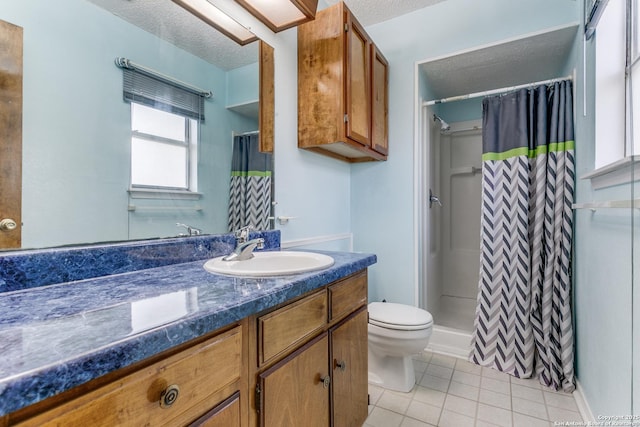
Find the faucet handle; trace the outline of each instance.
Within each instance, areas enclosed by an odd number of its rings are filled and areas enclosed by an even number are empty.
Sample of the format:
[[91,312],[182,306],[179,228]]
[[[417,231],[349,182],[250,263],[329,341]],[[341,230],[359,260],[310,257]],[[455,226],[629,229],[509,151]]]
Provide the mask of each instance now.
[[183,227],[187,230],[188,236],[200,235],[202,232],[202,230],[198,228],[185,224],[177,222],[176,225],[178,227]]
[[238,241],[238,243],[243,243],[248,240],[249,232],[253,230],[253,228],[250,224],[246,226],[242,227],[234,232],[235,235]]

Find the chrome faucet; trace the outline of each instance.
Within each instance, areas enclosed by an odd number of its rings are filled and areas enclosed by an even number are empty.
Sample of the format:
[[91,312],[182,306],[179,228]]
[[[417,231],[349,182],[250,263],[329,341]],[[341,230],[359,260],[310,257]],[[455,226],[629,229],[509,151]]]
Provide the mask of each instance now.
[[237,241],[237,245],[239,245],[248,241],[249,234],[253,229],[252,225],[249,225],[242,227],[234,232]]
[[201,234],[202,230],[192,226],[186,224],[180,223],[176,223],[176,226],[180,227],[184,227],[187,231],[188,234],[181,233],[180,236],[196,236]]
[[238,244],[235,250],[230,254],[222,258],[223,261],[241,261],[250,259],[254,257],[253,250],[257,248],[261,250],[264,246],[264,238],[257,238],[251,240],[242,242],[238,241]]

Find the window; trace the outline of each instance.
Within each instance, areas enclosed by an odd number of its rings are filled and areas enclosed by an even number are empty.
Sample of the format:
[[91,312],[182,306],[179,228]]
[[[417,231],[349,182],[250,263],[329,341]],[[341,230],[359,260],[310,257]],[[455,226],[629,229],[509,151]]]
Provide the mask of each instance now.
[[610,0],[606,5],[601,13],[595,34],[596,56],[595,76],[596,82],[595,107],[596,127],[596,142],[595,167],[599,168],[613,163],[625,157],[625,118],[626,114],[625,101],[625,69],[626,47],[626,27],[625,22],[626,0]]
[[197,191],[197,158],[198,124],[196,120],[132,102],[131,107],[131,124],[132,128],[131,147],[131,187],[170,190],[182,190]]
[[197,176],[199,129],[200,122],[204,121],[204,99],[212,96],[211,92],[204,91],[132,62],[125,58],[116,58],[116,65],[123,70],[123,99],[131,104],[131,190],[144,190],[179,191],[185,194],[197,192]]

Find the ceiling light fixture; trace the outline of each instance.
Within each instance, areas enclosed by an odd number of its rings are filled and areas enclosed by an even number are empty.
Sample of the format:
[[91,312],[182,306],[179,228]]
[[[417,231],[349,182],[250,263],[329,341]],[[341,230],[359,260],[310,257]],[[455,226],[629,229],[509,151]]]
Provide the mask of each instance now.
[[307,21],[315,19],[318,0],[234,0],[237,2],[273,31],[278,32],[290,28]]
[[199,18],[236,42],[242,46],[257,40],[257,36],[240,24],[218,8],[206,0],[174,0],[172,1]]

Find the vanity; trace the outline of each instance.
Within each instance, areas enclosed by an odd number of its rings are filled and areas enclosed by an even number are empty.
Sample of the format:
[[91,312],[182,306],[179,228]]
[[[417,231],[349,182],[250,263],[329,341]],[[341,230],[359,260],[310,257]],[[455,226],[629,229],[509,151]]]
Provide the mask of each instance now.
[[[202,268],[206,260],[229,252],[236,245],[232,234],[117,244],[94,247],[50,249],[36,253],[32,260],[20,259],[20,252],[0,256],[0,266],[5,277],[0,277],[0,334],[0,426],[85,425],[201,425],[205,426],[362,425],[367,415],[367,267],[376,262],[376,255],[328,251],[335,264],[325,269],[305,273],[270,277],[236,277],[211,273]],[[108,259],[115,274],[103,274],[109,267],[96,266],[98,277],[80,278],[87,262],[98,264]],[[264,232],[266,250],[279,250],[279,231]],[[50,262],[48,273],[35,278],[36,264]],[[19,289],[18,277],[40,283]],[[56,282],[59,277],[71,277],[67,282]]]

